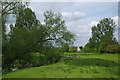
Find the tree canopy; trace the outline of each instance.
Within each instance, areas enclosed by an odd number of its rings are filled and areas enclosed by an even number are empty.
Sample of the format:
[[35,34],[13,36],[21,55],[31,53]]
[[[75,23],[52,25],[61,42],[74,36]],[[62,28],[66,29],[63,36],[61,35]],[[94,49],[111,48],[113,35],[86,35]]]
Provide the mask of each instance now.
[[[92,27],[92,37],[88,40],[90,41],[86,44],[85,49],[86,52],[87,50],[93,52],[105,52],[107,50],[109,49],[106,49],[108,45],[109,46],[111,44],[116,44],[117,47],[118,44],[115,37],[114,36],[115,28],[116,26],[114,21],[112,20],[114,19],[109,18],[105,18],[100,21],[99,22],[97,25]],[[108,50],[107,52],[109,52]]]
[[21,8],[20,7],[19,12],[16,17],[16,21],[15,25],[11,25],[10,28],[11,28],[10,32],[8,36],[8,41],[6,47],[4,47],[3,56],[3,64],[4,68],[2,69],[11,69],[11,67],[15,64],[16,60],[19,60],[19,63],[21,63],[21,65],[25,65],[27,66],[28,64],[31,65],[31,53],[35,52],[39,52],[39,53],[44,55],[48,57],[49,59],[49,61],[58,60],[60,57],[62,53],[59,53],[63,51],[64,44],[65,44],[69,45],[73,43],[74,39],[74,34],[73,34],[69,31],[67,29],[65,25],[65,21],[62,19],[62,15],[59,13],[51,11],[46,11],[44,14],[44,18],[45,16],[44,23],[46,24],[41,24],[39,20],[37,20],[37,19],[34,12],[29,8]]

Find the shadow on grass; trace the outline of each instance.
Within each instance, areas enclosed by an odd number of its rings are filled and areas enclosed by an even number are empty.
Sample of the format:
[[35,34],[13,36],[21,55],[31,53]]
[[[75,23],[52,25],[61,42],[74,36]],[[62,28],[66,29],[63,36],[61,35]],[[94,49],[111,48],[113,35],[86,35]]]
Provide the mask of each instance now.
[[118,64],[113,61],[106,60],[98,58],[94,58],[84,59],[80,58],[82,59],[67,60],[64,62],[64,63],[68,65],[72,65],[75,66],[73,65],[78,66],[90,66],[90,65],[94,66],[98,66],[111,67],[118,66]]

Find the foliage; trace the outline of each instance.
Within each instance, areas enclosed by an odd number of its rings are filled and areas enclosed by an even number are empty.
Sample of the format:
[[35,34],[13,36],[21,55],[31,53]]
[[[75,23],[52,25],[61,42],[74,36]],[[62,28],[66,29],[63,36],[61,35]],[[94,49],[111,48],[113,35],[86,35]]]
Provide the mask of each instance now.
[[95,45],[92,39],[93,38],[90,38],[89,41],[90,42],[86,44],[83,50],[85,52],[96,52],[96,50],[95,46],[96,44]]
[[3,70],[7,70],[6,71],[10,70],[15,67],[14,65],[19,64],[19,66],[16,67],[18,68],[23,68],[37,65],[35,66],[42,65],[38,63],[34,65],[33,60],[32,62],[32,57],[31,53],[35,52],[39,52],[45,56],[47,58],[45,63],[43,64],[48,64],[57,62],[60,58],[61,57],[64,50],[63,50],[65,46],[63,45],[66,45],[66,47],[71,44],[72,44],[74,40],[74,36],[71,32],[66,29],[65,22],[62,18],[62,15],[58,13],[54,13],[53,11],[47,11],[44,13],[45,21],[44,19],[45,24],[41,24],[39,20],[37,20],[37,19],[34,12],[29,8],[20,8],[16,17],[16,24],[10,26],[11,28],[10,32],[8,36],[8,41],[5,49],[7,49],[7,50],[3,52]]
[[77,47],[69,47],[69,52],[76,52],[77,51]]
[[[28,53],[27,50],[28,52],[28,48],[31,44],[32,45],[33,40],[35,43],[37,36],[38,33],[36,28],[35,30],[35,26],[37,29],[36,22],[37,24],[36,18],[34,13],[32,13],[32,12],[29,8],[26,8],[22,10],[21,8],[20,11],[18,15],[17,14],[16,22],[15,26],[11,25],[10,28],[11,26],[11,30],[8,37],[9,37],[8,39],[9,41],[7,45],[8,48],[5,48],[8,50],[5,52],[3,52],[3,65],[5,69],[5,66],[10,66],[8,67],[12,66],[12,64],[16,58],[17,59],[21,59],[24,57],[22,56],[22,57],[19,56],[24,55],[25,56],[26,54],[23,53]],[[29,26],[28,28],[29,25],[27,24],[31,21],[32,22],[31,25],[32,28],[30,32],[29,30]],[[26,15],[25,13],[29,13],[27,17],[25,17]],[[25,57],[23,58],[26,59],[26,58],[29,59],[26,57],[30,57],[28,55]],[[28,18],[29,16],[29,20],[28,22]],[[20,61],[20,62],[22,65],[21,60]],[[24,14],[23,12],[21,11],[24,11]],[[21,25],[19,23],[20,21]],[[26,20],[23,19],[25,18]],[[35,32],[36,30],[36,34]],[[34,37],[33,35],[34,33]]]
[[63,44],[72,44],[74,41],[74,34],[73,34],[69,31],[67,29],[65,25],[65,21],[62,19],[62,15],[60,13],[56,13],[50,10],[51,11],[47,11],[44,13],[45,19],[44,20],[46,28],[47,28],[47,32],[49,35],[48,34],[47,39],[48,39],[52,42],[50,43],[54,43],[53,46],[56,47],[61,47],[65,45]]
[[97,25],[98,26],[93,26],[92,29],[92,36],[89,40],[89,41],[85,46],[84,51],[87,52],[109,52],[111,51],[106,51],[107,46],[112,44],[113,45],[118,44],[117,40],[115,39],[113,34],[115,30],[115,26],[116,26],[114,21],[112,20],[114,19],[109,18],[105,18],[100,21],[99,22]]
[[2,15],[15,14],[17,14],[19,8],[23,8],[27,6],[28,2],[21,2],[16,0],[15,3],[13,0],[12,2],[8,1],[4,1],[0,3],[0,4],[2,8],[0,9],[2,9],[1,12]]
[[83,46],[78,47],[82,50],[83,48]]
[[115,52],[119,52],[119,48],[120,48],[116,43],[116,45],[114,44],[112,45],[108,45],[106,48],[106,52],[115,53]]
[[7,43],[8,41],[6,31],[6,27],[7,29],[6,24],[7,23],[9,16],[15,15],[14,16],[18,13],[18,9],[21,8],[23,8],[27,6],[27,2],[16,2],[18,1],[12,2],[7,1],[9,2],[5,1],[2,1],[4,2],[0,2],[1,10],[0,14],[1,14],[0,18],[1,16],[2,31],[2,45],[3,49],[2,47],[3,50],[1,51],[6,51],[6,47],[8,46],[5,46],[9,43]]
[[[89,53],[91,54],[82,53],[78,55],[81,56],[77,59],[64,61],[65,62],[59,62],[55,64],[47,65],[42,66],[38,67],[31,68],[20,70],[6,74],[3,74],[3,78],[118,78],[118,54],[97,54]],[[73,54],[77,54],[79,53],[75,53]],[[30,73],[32,74],[29,74]]]

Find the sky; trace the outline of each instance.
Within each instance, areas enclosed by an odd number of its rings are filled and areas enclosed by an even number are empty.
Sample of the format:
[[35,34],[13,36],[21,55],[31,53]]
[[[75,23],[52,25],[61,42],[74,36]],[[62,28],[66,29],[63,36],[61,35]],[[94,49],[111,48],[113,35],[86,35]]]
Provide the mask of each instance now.
[[[101,19],[106,18],[113,18],[117,25],[118,21],[118,3],[116,2],[30,2],[29,7],[30,5],[30,7],[35,13],[38,19],[43,23],[44,19],[43,13],[48,10],[53,10],[53,11],[61,13],[62,15],[68,30],[75,34],[76,35],[75,40],[74,46],[84,46],[88,41],[91,36],[91,27],[97,24]],[[118,28],[116,27],[115,37],[118,39]]]
[[[120,0],[22,0],[25,1],[38,2],[118,2]],[[12,0],[10,0],[10,1],[11,1]]]
[[[61,13],[65,22],[67,29],[72,32],[72,33],[76,35],[75,39],[74,46],[84,46],[87,42],[88,44],[89,39],[91,36],[91,28],[98,23],[101,19],[106,18],[111,18],[115,21],[117,26],[116,26],[115,30],[116,30],[114,34],[118,41],[118,31],[120,31],[120,26],[118,29],[118,4],[117,0],[113,0],[115,1],[113,2],[109,0],[109,2],[106,0],[98,2],[93,0],[90,2],[87,0],[82,1],[76,0],[78,1],[67,2],[67,0],[65,0],[62,2],[55,2],[52,0],[54,2],[47,2],[47,0],[43,1],[44,0],[39,1],[35,0],[33,2],[33,0],[29,3],[29,7],[35,12],[36,16],[41,23],[44,23],[44,17],[43,15],[45,11],[49,10],[53,10],[53,11]],[[10,23],[15,23],[15,18],[12,17],[14,16],[9,16],[9,20],[10,19],[7,25],[9,26]],[[10,30],[8,26],[8,28],[8,33]],[[120,39],[120,34],[119,37]]]

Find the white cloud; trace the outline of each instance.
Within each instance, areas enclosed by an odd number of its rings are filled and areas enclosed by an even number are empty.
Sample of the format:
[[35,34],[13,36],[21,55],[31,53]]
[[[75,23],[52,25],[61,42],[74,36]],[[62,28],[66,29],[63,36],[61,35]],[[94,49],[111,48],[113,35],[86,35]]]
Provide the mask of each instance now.
[[119,21],[118,16],[114,16],[116,17],[112,17],[112,18],[118,27],[118,19]]
[[76,34],[77,37],[81,36],[79,35],[81,34]]
[[100,22],[96,21],[91,21],[90,25],[91,27],[95,26]]
[[116,17],[112,17],[112,18],[116,24],[117,26],[116,26],[114,35],[116,38],[118,42],[119,40],[118,41],[119,38],[119,34],[118,36],[119,30],[118,31],[119,27],[118,29],[118,24],[119,21],[118,16],[114,16]]
[[4,25],[6,25],[6,33],[7,35],[10,31],[10,23]]
[[41,21],[41,24],[44,25],[46,23],[43,21]]
[[86,14],[83,12],[77,11],[73,11],[75,12],[63,12],[61,13],[62,15],[65,19],[65,20],[70,21],[78,20],[84,17],[85,17]]
[[[52,10],[58,12],[60,12],[62,14],[63,18],[64,19],[68,30],[69,30],[73,33],[76,34],[76,40],[75,45],[82,45],[86,44],[91,36],[91,27],[95,25],[97,25],[98,21],[100,21],[102,18],[107,17],[115,16],[115,17],[112,18],[115,20],[116,23],[117,18],[115,15],[117,15],[115,11],[116,6],[115,5],[117,4],[109,3],[88,3],[90,2],[86,3],[74,3],[74,1],[69,3],[69,1],[65,3],[63,2],[67,0],[62,0],[64,1],[60,3],[60,2],[55,1],[50,3],[49,1],[45,2],[47,0],[45,0],[42,2],[41,2],[42,0],[40,2],[36,0],[37,1],[36,3],[32,3],[30,4],[33,11],[35,11],[37,18],[40,20],[42,24],[44,24],[43,19],[44,19],[43,14],[46,10]],[[96,1],[97,0],[93,1],[96,2]],[[99,1],[102,2],[104,1]],[[87,0],[83,0],[85,1]]]
[[[100,19],[99,21],[95,20],[93,21],[91,21],[90,26],[95,26],[99,23]],[[112,18],[118,27],[118,16],[114,16],[116,17],[111,17],[111,20]]]

